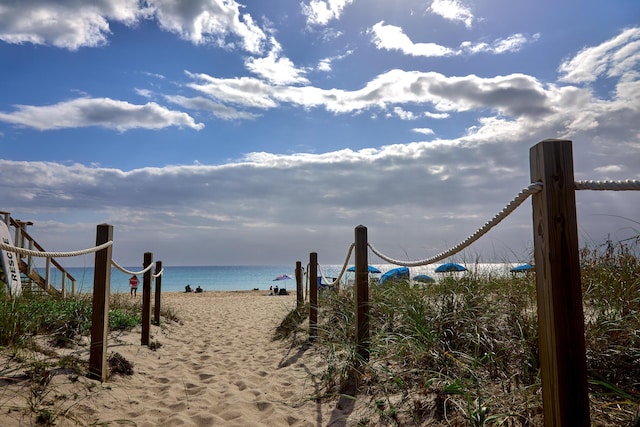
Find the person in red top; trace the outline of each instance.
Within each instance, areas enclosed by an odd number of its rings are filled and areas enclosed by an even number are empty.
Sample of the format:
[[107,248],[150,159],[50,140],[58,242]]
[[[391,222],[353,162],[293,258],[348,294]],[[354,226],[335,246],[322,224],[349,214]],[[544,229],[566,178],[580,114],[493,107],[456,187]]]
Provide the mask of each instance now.
[[136,275],[134,275],[130,278],[129,282],[130,286],[130,293],[132,297],[136,297],[137,295],[137,290],[139,282],[139,281]]

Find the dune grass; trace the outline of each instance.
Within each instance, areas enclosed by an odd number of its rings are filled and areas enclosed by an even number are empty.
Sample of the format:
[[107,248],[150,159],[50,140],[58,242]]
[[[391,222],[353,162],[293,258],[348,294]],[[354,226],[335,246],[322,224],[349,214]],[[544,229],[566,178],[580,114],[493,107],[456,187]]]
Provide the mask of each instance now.
[[[369,290],[371,327],[370,346],[371,356],[368,364],[358,360],[355,347],[354,302],[353,289],[346,288],[337,293],[324,293],[320,299],[319,336],[313,343],[326,362],[320,375],[322,390],[318,398],[333,398],[350,393],[354,408],[351,418],[353,425],[382,426],[455,425],[466,426],[502,425],[509,426],[534,426],[543,424],[538,352],[535,274],[494,275],[471,273],[441,277],[437,284],[421,285],[400,281],[380,286],[372,282]],[[592,426],[634,426],[640,393],[640,263],[637,257],[637,240],[616,244],[609,242],[602,246],[581,251],[582,274],[588,371]],[[347,386],[353,382],[354,370],[358,370],[356,392],[352,394]]]
[[[71,408],[92,396],[97,390],[95,383],[86,379],[88,371],[88,347],[91,323],[92,304],[90,296],[85,295],[63,298],[40,293],[32,293],[27,288],[19,298],[11,299],[5,294],[5,285],[0,283],[0,407],[3,413],[18,412],[26,417],[24,422],[45,425],[56,425],[62,418],[66,419]],[[142,323],[142,309],[140,299],[131,299],[128,294],[111,294],[109,321],[110,331],[129,331]],[[117,353],[109,355],[110,375],[120,374],[129,376],[132,372],[132,364]],[[164,308],[162,314],[164,319],[176,320],[171,308]],[[78,390],[72,393],[61,391],[69,389],[69,383],[84,383],[70,388]],[[161,347],[160,343],[154,342],[155,348]]]

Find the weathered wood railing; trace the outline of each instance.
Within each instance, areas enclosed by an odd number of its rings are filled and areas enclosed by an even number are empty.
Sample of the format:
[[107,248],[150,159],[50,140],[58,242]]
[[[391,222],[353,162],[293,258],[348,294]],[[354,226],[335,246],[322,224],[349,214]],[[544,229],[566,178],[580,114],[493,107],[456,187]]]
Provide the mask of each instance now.
[[[66,294],[66,283],[68,279],[71,284],[71,295],[75,294],[76,280],[64,267],[53,258],[46,258],[44,277],[34,270],[33,265],[32,257],[28,254],[26,257],[20,256],[20,271],[27,276],[29,280],[35,283],[42,289],[48,292]],[[14,245],[22,248],[44,252],[44,248],[26,231],[26,226],[34,224],[31,222],[17,221],[11,217],[9,212],[0,212],[4,218],[4,222],[9,226],[14,227]],[[55,288],[51,282],[51,265],[58,269],[61,275],[60,289]]]

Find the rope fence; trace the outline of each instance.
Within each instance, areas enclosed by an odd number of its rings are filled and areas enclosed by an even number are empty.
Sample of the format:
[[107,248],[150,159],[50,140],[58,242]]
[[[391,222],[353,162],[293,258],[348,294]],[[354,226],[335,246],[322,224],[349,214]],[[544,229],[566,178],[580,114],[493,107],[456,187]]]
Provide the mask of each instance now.
[[113,245],[113,241],[110,241],[98,246],[86,249],[67,252],[57,252],[39,251],[18,247],[1,242],[0,243],[0,249],[26,256],[49,258],[68,257],[72,257],[84,255],[97,252],[108,247]]
[[[454,255],[465,249],[501,222],[525,201],[530,196],[542,190],[543,186],[542,182],[534,182],[519,192],[517,196],[510,202],[497,214],[474,233],[460,243],[445,251],[432,257],[416,261],[405,261],[394,259],[386,255],[377,249],[369,242],[368,246],[374,254],[383,260],[391,264],[409,267],[415,267],[428,265],[437,262]],[[601,181],[587,180],[585,181],[575,181],[574,185],[576,190],[617,191],[640,191],[640,180],[625,180],[615,181],[609,180]]]
[[[149,271],[150,271],[153,266],[154,265],[150,264],[145,268],[144,269],[137,272],[132,271],[128,270],[121,266],[115,261],[111,259],[111,265],[112,265],[117,269],[122,272],[126,274],[133,275],[138,275],[143,274]],[[158,276],[154,275],[153,277],[157,277],[162,274],[162,270],[158,275]]]
[[[17,276],[15,291],[11,282],[11,296],[15,298],[21,294],[22,286],[19,274],[23,274],[47,291],[58,291],[49,283],[49,263],[58,265],[53,258],[72,257],[95,253],[91,325],[91,337],[89,355],[89,377],[103,382],[107,381],[107,336],[109,328],[109,310],[111,266],[126,274],[135,275],[143,274],[142,317],[142,330],[141,345],[149,345],[151,317],[151,283],[154,278],[156,285],[154,315],[154,323],[160,326],[161,278],[164,272],[161,261],[157,261],[155,273],[151,273],[153,255],[150,251],[144,254],[144,269],[136,272],[124,268],[112,259],[113,233],[113,226],[106,224],[97,225],[96,247],[67,252],[55,251],[44,251],[7,212],[2,212],[7,229],[3,233],[8,231],[8,225],[14,225],[16,234],[15,242],[22,242],[25,237],[29,239],[30,245],[34,244],[39,250],[27,249],[20,246],[12,245],[10,238],[3,238],[0,242],[0,250],[3,256],[9,253],[16,254],[20,262],[19,271],[11,270],[12,277]],[[32,271],[31,257],[46,258],[47,264],[44,280],[37,272]],[[66,287],[64,281],[66,270],[62,269],[62,284],[60,292],[64,298]],[[8,268],[3,264],[10,264],[2,260],[3,269]],[[75,282],[72,282],[72,294],[74,290]],[[26,264],[21,260],[27,256]],[[12,260],[10,265],[14,265]]]
[[531,184],[519,192],[517,196],[510,202],[497,214],[474,233],[460,243],[445,251],[435,256],[421,260],[412,262],[397,260],[387,256],[376,249],[372,244],[368,243],[368,247],[372,250],[372,252],[382,259],[392,264],[409,267],[413,267],[422,266],[434,263],[456,254],[460,252],[472,244],[507,217],[531,195],[538,192],[542,189],[542,183],[537,182]]
[[[356,314],[356,349],[362,360],[368,360],[369,352],[368,250],[389,264],[410,267],[426,266],[455,255],[468,247],[514,212],[527,198],[532,197],[535,263],[538,306],[538,329],[540,348],[540,366],[543,388],[543,405],[545,426],[589,426],[590,422],[584,334],[584,321],[579,259],[575,192],[579,190],[610,191],[640,191],[640,180],[574,180],[571,141],[561,140],[543,140],[530,150],[531,184],[519,192],[503,209],[467,238],[449,249],[434,256],[416,261],[403,261],[387,256],[367,241],[365,226],[356,227],[355,243],[349,246],[347,256],[338,278],[329,282],[317,261],[317,253],[311,253],[310,262],[307,266],[307,280],[317,281],[313,276],[318,266],[320,276],[330,287],[339,283],[354,250],[356,257],[354,291]],[[310,286],[311,313],[317,310],[317,288]],[[309,336],[313,338],[317,324],[317,314],[309,319]]]
[[346,271],[352,253],[355,247],[355,243],[352,243],[349,248],[344,262],[340,272],[335,280],[329,281],[325,276],[323,272],[320,264],[318,264],[318,269],[322,279],[328,286],[332,286],[339,285],[340,281],[341,281],[342,277]]
[[612,191],[640,191],[640,180],[620,180],[616,181],[610,180],[601,181],[585,180],[575,181],[575,190],[580,190]]
[[[90,248],[79,250],[66,252],[42,251],[31,250],[0,242],[0,249],[12,252],[20,255],[27,256],[46,258],[74,257],[97,252],[113,245],[113,241],[110,241],[103,244]],[[120,265],[115,261],[111,259],[111,264],[117,269],[125,274],[136,275],[143,274],[151,269],[152,265],[147,266],[145,269],[136,272],[128,270]],[[152,275],[155,279],[163,274],[164,268],[157,273]]]

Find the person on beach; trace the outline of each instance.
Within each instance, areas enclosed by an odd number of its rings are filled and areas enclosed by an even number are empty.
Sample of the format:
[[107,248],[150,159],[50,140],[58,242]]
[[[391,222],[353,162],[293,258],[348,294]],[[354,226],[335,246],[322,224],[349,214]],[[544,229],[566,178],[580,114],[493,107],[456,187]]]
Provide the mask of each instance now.
[[129,282],[130,288],[130,294],[133,298],[137,296],[137,292],[139,281],[136,275],[135,274],[130,278]]
[[201,285],[198,285],[195,291],[197,293],[202,293],[203,291],[203,289],[199,286]]
[[185,287],[185,293],[191,293],[192,291],[192,289],[190,285],[188,283]]

